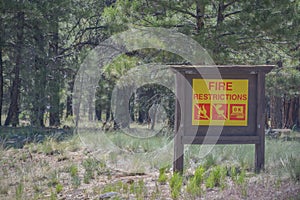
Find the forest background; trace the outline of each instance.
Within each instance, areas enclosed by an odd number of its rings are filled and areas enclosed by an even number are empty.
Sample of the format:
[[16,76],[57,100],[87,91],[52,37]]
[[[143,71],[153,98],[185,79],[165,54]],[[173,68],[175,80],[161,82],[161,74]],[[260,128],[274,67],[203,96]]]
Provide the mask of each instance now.
[[[205,48],[212,57],[216,64],[273,64],[277,67],[267,76],[266,89],[266,124],[268,120],[273,128],[283,128],[298,129],[300,124],[300,0],[252,0],[248,1],[234,0],[188,0],[184,1],[172,0],[89,0],[85,1],[75,0],[0,0],[0,126],[10,126],[61,127],[68,121],[73,119],[72,96],[75,77],[81,64],[89,52],[101,43],[113,35],[127,30],[131,27],[163,27],[185,34],[198,42]],[[111,106],[111,96],[112,90],[119,78],[132,68],[142,63],[179,64],[188,64],[181,57],[166,51],[155,49],[144,49],[138,51],[130,52],[118,57],[114,61],[101,76],[96,96],[96,109],[92,106],[85,110],[88,120],[100,120],[104,122],[113,120],[113,112]],[[162,101],[167,113],[169,127],[174,125],[174,95],[167,89],[154,84],[150,84],[139,88],[131,99],[129,106],[132,120],[141,123],[147,120],[147,114],[152,105]]]

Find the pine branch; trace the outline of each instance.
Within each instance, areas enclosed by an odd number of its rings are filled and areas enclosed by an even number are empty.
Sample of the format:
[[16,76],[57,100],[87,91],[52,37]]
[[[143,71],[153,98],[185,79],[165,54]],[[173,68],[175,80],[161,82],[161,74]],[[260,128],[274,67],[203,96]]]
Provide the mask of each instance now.
[[231,15],[237,14],[243,11],[239,10],[237,11],[235,11],[231,13],[225,14],[224,17],[225,18]]

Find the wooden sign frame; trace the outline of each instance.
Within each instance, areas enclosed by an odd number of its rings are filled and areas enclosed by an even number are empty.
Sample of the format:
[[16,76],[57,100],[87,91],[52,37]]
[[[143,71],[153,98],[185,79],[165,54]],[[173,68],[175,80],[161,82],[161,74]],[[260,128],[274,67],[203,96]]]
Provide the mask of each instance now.
[[[176,75],[176,81],[175,85],[176,89],[175,126],[174,147],[174,153],[173,170],[176,171],[183,172],[184,144],[255,144],[255,170],[258,172],[264,168],[265,140],[265,126],[264,122],[265,110],[265,75],[273,69],[274,65],[217,65],[209,66],[205,65],[189,66],[171,66]],[[213,79],[248,80],[248,106],[247,126],[221,126],[199,125],[192,125],[192,109],[193,79]],[[221,131],[221,133],[214,134]]]

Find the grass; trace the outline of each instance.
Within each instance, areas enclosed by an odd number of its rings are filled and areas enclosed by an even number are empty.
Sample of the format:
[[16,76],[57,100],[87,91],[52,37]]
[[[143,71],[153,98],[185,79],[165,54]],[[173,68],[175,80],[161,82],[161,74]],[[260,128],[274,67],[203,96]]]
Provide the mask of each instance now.
[[[171,197],[175,199],[193,199],[204,198],[209,188],[219,191],[226,190],[228,182],[233,184],[241,193],[240,199],[249,197],[248,180],[252,177],[259,177],[265,174],[276,179],[274,184],[270,186],[279,190],[286,180],[292,180],[294,184],[299,183],[300,171],[300,142],[293,140],[266,140],[266,156],[265,171],[261,174],[254,174],[254,145],[217,145],[206,155],[206,150],[211,148],[208,146],[186,145],[185,156],[185,169],[194,172],[190,178],[185,175],[176,174],[170,175],[168,171],[172,164],[173,154],[173,144],[169,137],[159,136],[151,138],[133,138],[128,135],[119,132],[103,133],[87,131],[61,141],[46,136],[43,142],[26,144],[22,149],[0,146],[0,199],[6,198],[13,199],[56,199],[73,191],[84,191],[88,196],[95,197],[108,191],[120,193],[116,198],[125,199],[161,199]],[[124,172],[136,172],[151,174],[150,184],[148,179],[141,177],[121,174]],[[24,127],[20,130],[26,131]]]
[[211,188],[218,187],[224,188],[225,186],[225,177],[227,173],[227,170],[222,166],[217,166],[213,168],[212,169],[209,174],[208,178],[206,180],[206,184],[205,184],[207,188]]
[[167,167],[163,167],[159,169],[159,173],[158,182],[161,184],[166,184],[168,178],[166,174],[166,171]]
[[183,181],[183,177],[179,174],[181,173],[174,173],[172,177],[171,177],[169,182],[171,193],[171,197],[174,199],[178,199],[180,197],[181,189]]
[[203,166],[199,166],[195,171],[194,175],[189,181],[186,188],[187,193],[191,195],[191,196],[189,197],[194,198],[197,196],[201,196],[202,192],[203,192],[201,187],[204,181],[205,169]]

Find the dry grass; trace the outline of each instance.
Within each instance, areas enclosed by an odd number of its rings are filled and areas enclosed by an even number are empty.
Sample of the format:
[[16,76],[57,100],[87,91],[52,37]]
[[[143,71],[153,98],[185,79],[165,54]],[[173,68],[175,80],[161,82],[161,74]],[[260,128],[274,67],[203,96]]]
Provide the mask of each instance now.
[[[28,143],[21,149],[0,147],[0,199],[98,199],[101,194],[108,192],[117,192],[115,199],[171,199],[171,190],[169,185],[172,175],[171,171],[173,146],[171,138],[161,136],[144,139],[133,138],[119,132],[105,133],[87,131],[64,140],[58,141],[50,137],[40,143]],[[259,198],[270,199],[298,199],[300,187],[297,177],[299,177],[300,143],[294,140],[266,140],[266,171],[258,175],[253,173],[254,155],[254,145],[225,145],[215,146],[208,156],[204,157],[199,150],[200,146],[190,146],[185,152],[185,169],[182,186],[177,198],[182,199],[255,199]],[[200,193],[191,188],[187,189],[192,176],[199,165],[205,166],[202,184]],[[210,189],[206,188],[206,183],[215,179],[209,178],[212,171],[217,174],[218,169],[228,170],[225,178],[222,174],[222,187],[217,185]],[[159,181],[159,171],[161,167],[165,167],[164,174],[166,181]],[[236,175],[232,175],[231,171],[233,167],[237,170]],[[194,191],[193,195],[187,191]],[[245,174],[240,173],[243,169]]]

